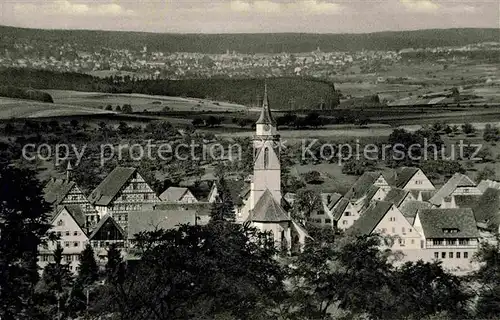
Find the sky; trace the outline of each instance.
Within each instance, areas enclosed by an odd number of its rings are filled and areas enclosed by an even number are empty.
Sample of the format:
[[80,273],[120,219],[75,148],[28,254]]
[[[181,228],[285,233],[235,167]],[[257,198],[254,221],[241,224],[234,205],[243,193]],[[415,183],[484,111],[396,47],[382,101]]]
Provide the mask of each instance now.
[[500,28],[500,0],[298,0],[0,0],[0,25],[6,25],[22,27],[56,29],[85,29],[185,33],[244,33],[277,32],[337,33],[360,33],[393,30],[414,30],[418,29],[470,27],[479,28]]

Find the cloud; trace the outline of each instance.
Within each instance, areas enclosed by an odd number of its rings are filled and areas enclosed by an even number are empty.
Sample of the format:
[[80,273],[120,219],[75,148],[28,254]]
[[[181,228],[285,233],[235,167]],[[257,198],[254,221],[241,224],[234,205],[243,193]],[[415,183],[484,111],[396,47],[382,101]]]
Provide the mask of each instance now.
[[294,2],[282,3],[266,0],[258,0],[253,2],[237,0],[233,0],[230,4],[231,11],[242,12],[269,13],[292,14],[299,14],[303,13],[314,14],[333,14],[338,13],[344,9],[344,7],[338,4],[324,1],[312,0],[301,0]]
[[91,5],[80,3],[75,3],[68,0],[53,0],[55,1],[48,2],[38,5],[31,3],[19,3],[14,6],[14,11],[18,14],[24,14],[31,13],[47,15],[78,16],[129,16],[134,15],[134,11],[129,9],[125,9],[121,6],[114,3]]
[[440,7],[440,5],[430,0],[401,0],[401,2],[408,11],[417,12],[432,13],[437,11]]

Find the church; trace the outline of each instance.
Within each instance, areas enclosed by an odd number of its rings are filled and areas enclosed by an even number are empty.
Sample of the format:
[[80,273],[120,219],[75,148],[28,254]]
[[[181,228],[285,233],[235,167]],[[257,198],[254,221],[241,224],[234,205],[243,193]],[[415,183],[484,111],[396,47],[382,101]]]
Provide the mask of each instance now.
[[294,221],[283,207],[284,201],[281,189],[281,165],[280,161],[281,139],[277,129],[277,124],[271,113],[266,85],[262,104],[262,108],[260,116],[256,123],[256,132],[253,139],[254,156],[253,167],[253,174],[250,184],[250,191],[242,209],[238,211],[237,221],[243,223],[247,221],[262,231],[271,232],[278,247],[293,251],[299,250],[308,236],[304,228]]

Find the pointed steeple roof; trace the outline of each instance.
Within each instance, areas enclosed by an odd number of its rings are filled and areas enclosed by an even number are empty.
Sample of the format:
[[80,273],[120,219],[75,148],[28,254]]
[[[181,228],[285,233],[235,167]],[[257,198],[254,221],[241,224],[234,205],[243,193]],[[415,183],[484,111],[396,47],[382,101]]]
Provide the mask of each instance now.
[[265,83],[264,97],[263,99],[262,106],[262,110],[259,118],[256,123],[257,124],[268,124],[275,125],[276,123],[273,117],[272,117],[269,105],[269,102],[267,90],[267,83]]
[[267,188],[259,199],[251,213],[248,220],[256,222],[282,222],[291,220],[287,213],[282,207],[275,199],[269,190]]

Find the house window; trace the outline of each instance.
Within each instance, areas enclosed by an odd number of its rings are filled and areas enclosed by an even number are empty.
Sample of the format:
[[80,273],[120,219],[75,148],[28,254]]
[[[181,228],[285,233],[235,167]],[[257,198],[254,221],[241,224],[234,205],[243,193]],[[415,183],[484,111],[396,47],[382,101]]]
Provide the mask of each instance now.
[[78,236],[78,231],[74,231],[73,235],[76,236]]
[[401,246],[405,246],[405,239],[399,239],[399,245]]
[[78,200],[78,196],[76,195],[72,195],[71,198],[71,200]]
[[439,259],[439,252],[434,252],[434,257],[435,259]]
[[413,239],[411,239],[411,244],[414,244],[415,242],[415,240]]
[[347,220],[343,220],[342,223],[343,225],[347,225],[348,223],[348,221]]
[[122,195],[122,200],[125,200],[123,201],[127,200],[127,195]]
[[346,215],[346,217],[351,215],[352,214],[348,211],[346,211],[344,215],[345,217]]
[[270,149],[266,148],[264,150],[264,168],[267,169],[269,165],[269,150]]
[[416,180],[415,183],[417,185],[422,185],[423,183],[423,181],[421,180]]
[[57,226],[64,226],[64,221],[62,220],[60,220],[57,222]]
[[67,262],[71,262],[71,257],[72,259],[71,255],[65,255],[65,261]]
[[402,232],[403,234],[407,232],[406,231],[404,227],[402,227]]
[[464,193],[469,193],[469,189],[464,189]]
[[56,234],[58,237],[61,237],[61,231],[57,231]]
[[396,218],[394,217],[390,217],[390,219],[388,220],[392,221],[396,221]]
[[468,245],[468,239],[459,239],[459,244],[462,245]]
[[433,245],[437,246],[438,245],[442,245],[442,240],[440,239],[433,239]]
[[453,252],[449,252],[449,258],[453,258]]
[[148,194],[144,194],[143,197],[144,200],[149,200],[149,195]]
[[442,252],[441,255],[442,259],[445,259],[446,257],[446,252]]
[[456,258],[460,258],[461,257],[461,253],[459,252],[456,253]]
[[78,247],[79,246],[79,242],[77,241],[75,241],[73,245],[75,246],[73,247]]
[[66,236],[68,236],[70,235],[70,231],[66,231],[65,235],[66,233]]
[[456,244],[456,240],[454,239],[447,239],[446,242],[446,244],[452,246],[450,245],[454,245]]
[[409,232],[411,233],[412,232],[412,228],[409,228]]
[[386,228],[382,228],[381,231],[381,233],[386,233],[387,229],[386,231]]
[[70,242],[69,241],[65,241],[64,243],[65,247],[69,247],[70,246]]
[[464,259],[468,259],[468,252],[464,252],[464,256],[463,254]]

